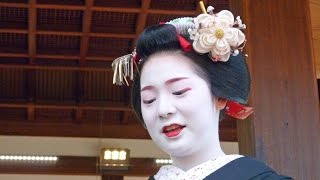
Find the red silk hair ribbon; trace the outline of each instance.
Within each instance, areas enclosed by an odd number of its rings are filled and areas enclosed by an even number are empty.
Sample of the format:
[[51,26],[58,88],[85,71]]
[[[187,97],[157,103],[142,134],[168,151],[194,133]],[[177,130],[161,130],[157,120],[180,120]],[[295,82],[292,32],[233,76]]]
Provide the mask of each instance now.
[[185,52],[190,52],[192,49],[192,47],[190,43],[180,34],[178,34],[179,41],[182,48]]
[[226,113],[230,116],[235,118],[240,119],[242,120],[246,118],[253,113],[253,108],[251,107],[247,107],[238,103],[234,101],[228,101],[226,105]]

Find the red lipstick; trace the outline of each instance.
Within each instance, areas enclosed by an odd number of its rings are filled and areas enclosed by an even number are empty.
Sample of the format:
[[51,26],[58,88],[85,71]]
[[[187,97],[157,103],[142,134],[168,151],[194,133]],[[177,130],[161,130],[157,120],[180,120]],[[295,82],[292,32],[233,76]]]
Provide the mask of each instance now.
[[175,137],[179,135],[185,126],[180,125],[176,124],[172,124],[168,126],[165,126],[163,129],[163,133],[168,137]]

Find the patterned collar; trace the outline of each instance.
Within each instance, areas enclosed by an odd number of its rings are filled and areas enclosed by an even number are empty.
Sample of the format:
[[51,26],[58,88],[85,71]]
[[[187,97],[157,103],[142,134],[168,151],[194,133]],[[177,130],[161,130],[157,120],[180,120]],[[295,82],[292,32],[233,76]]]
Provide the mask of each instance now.
[[168,165],[162,166],[158,172],[154,177],[157,180],[200,180],[204,179],[204,178],[217,170],[230,162],[244,156],[240,155],[226,155],[216,158],[217,159],[207,161],[192,168],[187,171],[184,171],[179,168],[172,165]]

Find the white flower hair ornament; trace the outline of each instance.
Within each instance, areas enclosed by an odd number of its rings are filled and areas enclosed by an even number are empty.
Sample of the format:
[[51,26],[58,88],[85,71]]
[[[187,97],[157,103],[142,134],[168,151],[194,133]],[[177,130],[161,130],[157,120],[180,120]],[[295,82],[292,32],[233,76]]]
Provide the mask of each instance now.
[[[245,29],[245,24],[242,24],[242,21],[238,15],[235,21],[233,14],[227,10],[223,10],[218,13],[214,14],[213,11],[213,7],[209,5],[208,10],[209,14],[205,13],[201,14],[195,18],[182,18],[168,22],[170,24],[174,25],[178,29],[179,33],[186,36],[185,32],[187,28],[189,39],[193,41],[192,44],[193,49],[198,53],[202,54],[209,53],[209,57],[214,61],[228,61],[231,55],[237,56],[241,50],[242,51],[246,41],[245,36],[241,29]],[[194,25],[189,25],[191,21]]]

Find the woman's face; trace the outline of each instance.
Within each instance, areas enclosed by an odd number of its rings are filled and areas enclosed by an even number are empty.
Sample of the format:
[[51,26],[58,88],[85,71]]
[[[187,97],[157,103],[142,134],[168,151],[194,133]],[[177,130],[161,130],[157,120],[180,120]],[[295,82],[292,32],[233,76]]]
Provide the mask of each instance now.
[[144,66],[141,72],[141,108],[143,118],[149,133],[154,142],[162,149],[169,154],[173,156],[185,156],[196,152],[204,148],[217,136],[218,128],[219,111],[214,104],[214,99],[211,94],[209,87],[205,80],[201,78],[196,74],[190,59],[178,53],[160,53],[150,57]]

